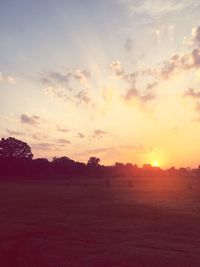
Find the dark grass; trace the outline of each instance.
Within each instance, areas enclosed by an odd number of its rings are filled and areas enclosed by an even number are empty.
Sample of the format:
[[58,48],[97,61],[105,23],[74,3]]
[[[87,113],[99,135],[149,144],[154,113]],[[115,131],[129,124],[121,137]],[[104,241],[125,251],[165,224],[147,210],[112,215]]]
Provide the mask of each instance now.
[[162,266],[171,267],[200,266],[200,183],[197,178],[171,179],[156,178],[146,179],[117,179],[109,181],[106,179],[70,180],[65,181],[21,181],[0,182],[0,266],[5,267],[55,267],[59,266],[80,267],[107,267],[114,266],[125,267]]

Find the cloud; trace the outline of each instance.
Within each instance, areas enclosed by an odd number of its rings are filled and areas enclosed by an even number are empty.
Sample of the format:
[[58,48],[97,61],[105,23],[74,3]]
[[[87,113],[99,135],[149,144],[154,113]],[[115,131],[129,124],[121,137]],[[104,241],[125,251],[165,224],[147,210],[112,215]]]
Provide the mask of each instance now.
[[48,87],[44,89],[45,94],[49,96],[53,99],[59,99],[65,102],[71,102],[77,105],[80,105],[89,106],[93,108],[95,107],[95,103],[93,102],[88,89],[83,89],[78,92],[79,93],[75,92],[75,94],[69,94],[65,88],[58,88],[52,87]]
[[200,112],[200,103],[197,103],[195,109],[199,114]]
[[10,76],[3,75],[1,71],[0,73],[0,82],[3,81],[1,82],[6,82],[10,84],[15,85],[17,83],[15,78],[14,77],[9,75]]
[[137,98],[139,95],[138,91],[136,90],[138,89],[133,88],[129,89],[126,93],[126,94],[123,98],[127,101],[129,101],[134,98]]
[[[198,102],[197,102],[200,98],[200,92],[193,90],[195,89],[189,88],[184,94],[185,97],[189,97],[192,98],[195,103],[195,111],[200,114],[200,103]],[[197,120],[198,121],[200,121],[199,117]]]
[[185,92],[184,96],[189,97],[196,98],[200,98],[200,92],[195,92],[194,89],[190,88]]
[[70,131],[70,130],[66,128],[62,128],[58,125],[55,127],[57,127],[57,131],[59,131],[65,133]]
[[146,90],[151,90],[157,86],[158,84],[158,82],[151,82],[153,83],[148,83],[146,86]]
[[44,134],[40,133],[36,133],[32,135],[32,137],[34,140],[38,140],[47,139],[48,136]]
[[97,130],[94,130],[92,137],[94,138],[98,138],[102,137],[106,134],[108,134],[106,132],[100,129],[95,129]]
[[90,72],[89,72],[86,70],[84,70],[76,69],[73,74],[74,75],[74,79],[78,81],[83,85],[86,85],[87,84],[90,77]]
[[136,87],[137,79],[141,76],[150,76],[154,79],[157,78],[157,71],[149,69],[140,70],[138,71],[134,71],[131,73],[125,73],[124,69],[121,62],[122,61],[116,60],[111,63],[110,68],[114,71],[115,75],[119,77],[122,81],[126,82],[129,85],[127,90],[126,91],[125,95],[121,96],[125,101],[129,101],[135,98],[144,104],[145,103],[156,98],[156,95],[154,91],[153,93],[153,89],[158,85],[158,81],[148,82],[144,87],[144,89],[145,93],[140,93],[140,90]]
[[82,152],[78,152],[77,151],[76,156],[86,156],[90,157],[89,156],[101,154],[107,152],[111,150],[113,148],[94,148],[92,149],[88,149]]
[[139,74],[139,72],[138,71],[134,71],[134,72],[127,74],[124,73],[123,77],[124,81],[128,82],[129,84],[134,85],[136,84],[136,80]]
[[43,75],[41,75],[39,79],[42,84],[46,86],[55,87],[63,87],[63,86],[70,91],[72,89],[69,85],[70,82],[72,82],[72,79],[79,81],[82,85],[86,85],[91,76],[90,72],[86,70],[76,69],[71,71],[65,72],[56,72],[58,71],[53,72],[49,72]]
[[159,77],[159,73],[157,69],[147,68],[142,70],[141,69],[140,74],[144,76],[149,76],[155,79],[158,79]]
[[131,38],[127,38],[125,41],[125,44],[124,45],[127,52],[129,52],[133,49],[134,45],[134,43],[132,39]]
[[50,143],[44,143],[46,142],[42,143],[39,143],[33,144],[30,146],[34,149],[39,150],[45,151],[43,150],[48,151],[56,148],[55,147],[54,145]]
[[70,72],[66,73],[54,72],[50,72],[45,75],[42,75],[40,78],[40,82],[41,80],[42,84],[47,85],[56,85],[54,84],[59,85],[67,85],[71,76],[71,73]]
[[154,32],[156,39],[157,43],[160,43],[161,41],[165,42],[168,41],[173,42],[174,40],[174,33],[175,25],[168,25],[162,24],[154,30]]
[[191,8],[195,8],[199,6],[199,1],[197,0],[184,0],[180,1],[168,0],[124,0],[120,2],[125,2],[129,10],[132,15],[136,14],[137,15],[144,15],[156,18],[157,16],[161,16],[166,15],[170,13],[181,12],[179,11],[185,10]]
[[115,60],[109,65],[111,66],[109,66],[115,75],[122,80],[126,81],[127,82],[133,84],[131,85],[135,84],[136,80],[136,79],[138,76],[139,72],[137,71],[135,71],[131,73],[125,73],[124,69],[122,65],[122,62],[119,60]]
[[111,70],[112,69],[116,76],[123,76],[124,74],[124,72],[121,61],[119,60],[116,60],[112,61],[112,63],[110,65]]
[[85,136],[83,133],[79,132],[78,135],[78,137],[82,139],[86,137]]
[[56,98],[64,100],[62,101],[66,101],[70,100],[70,97],[69,92],[73,90],[72,89],[69,85],[70,77],[71,79],[72,73],[70,72],[63,73],[61,72],[48,72],[47,74],[43,75],[40,76],[40,80],[43,85],[45,86],[44,91],[45,94],[49,96],[53,99]]
[[8,83],[12,84],[13,85],[17,84],[16,83],[16,79],[13,77],[12,76],[8,76],[7,79]]
[[68,93],[65,88],[61,87],[53,87],[52,86],[44,88],[44,93],[54,99],[55,98],[56,98],[60,99],[64,101],[68,101],[71,100],[70,95],[69,97]]
[[139,73],[138,71],[134,71],[131,73],[125,73],[124,69],[122,65],[122,62],[119,60],[114,60],[110,65],[110,67],[111,69],[118,78],[128,83],[133,87],[135,85],[137,77],[138,77]]
[[200,44],[200,26],[196,27],[195,26],[192,30],[192,40],[194,44]]
[[158,84],[158,82],[147,83],[145,90],[145,93],[139,93],[139,90],[134,87],[127,90],[126,94],[123,97],[124,100],[126,101],[130,101],[135,98],[136,99],[140,101],[141,103],[145,103],[152,100],[156,98],[156,96],[154,92],[152,91]]
[[34,126],[38,125],[40,121],[40,117],[39,117],[35,115],[31,116],[24,114],[22,114],[20,118],[21,122],[25,124],[30,124],[28,125]]
[[90,98],[88,90],[82,90],[77,93],[79,94],[76,94],[75,98],[77,99],[79,104],[83,104],[87,105],[91,103],[91,98]]
[[[70,71],[67,73],[54,72],[50,72],[45,75],[42,75],[40,78],[41,83],[46,86],[44,89],[44,93],[49,96],[53,99],[59,99],[65,102],[71,102],[75,104],[84,105],[89,105],[93,107],[94,107],[94,103],[92,103],[92,102],[88,88],[86,88],[89,85],[89,80],[91,76],[90,72],[86,70],[79,69],[75,69],[75,70]],[[80,90],[80,86],[77,88],[72,89],[70,86],[71,83],[74,83],[74,81],[78,81],[81,85],[85,87],[84,89]]]
[[164,62],[162,67],[160,71],[160,74],[163,79],[167,79],[171,77],[173,74],[181,72],[187,70],[194,69],[198,69],[200,66],[200,49],[199,47],[194,49],[190,52],[188,52],[178,55],[180,54],[177,54],[173,55],[170,59]]
[[156,98],[156,95],[152,93],[147,93],[145,94],[140,96],[139,99],[141,102],[145,103],[152,100]]
[[140,73],[144,75],[148,75],[148,74],[157,79],[159,78],[164,79],[168,79],[175,74],[178,74],[185,71],[192,70],[197,70],[196,72],[196,76],[197,80],[199,78],[200,62],[200,26],[192,28],[192,32],[191,36],[189,39],[189,43],[193,45],[197,45],[197,47],[192,49],[191,51],[187,51],[182,53],[177,53],[173,55],[168,59],[163,62],[161,67],[156,70],[149,69],[141,71]]
[[57,142],[58,143],[63,145],[64,144],[71,144],[71,142],[65,139],[58,139]]
[[17,136],[24,136],[25,134],[26,133],[14,130],[7,129],[7,133],[10,135]]
[[197,45],[199,45],[200,43],[200,26],[196,26],[198,27],[193,27],[191,32],[191,36],[188,38],[187,39],[185,36],[184,41],[183,43],[190,46]]
[[173,56],[169,59],[170,60],[165,61],[161,70],[161,74],[162,78],[167,79],[171,76],[172,72],[173,74],[177,68],[179,64],[179,55],[177,54]]
[[152,93],[139,94],[138,90],[137,90],[134,88],[130,89],[129,89],[123,98],[126,101],[130,101],[135,98],[136,99],[140,101],[141,103],[145,103],[156,98],[156,95]]
[[192,53],[193,63],[192,67],[195,68],[199,68],[200,66],[200,48],[197,48],[193,50]]

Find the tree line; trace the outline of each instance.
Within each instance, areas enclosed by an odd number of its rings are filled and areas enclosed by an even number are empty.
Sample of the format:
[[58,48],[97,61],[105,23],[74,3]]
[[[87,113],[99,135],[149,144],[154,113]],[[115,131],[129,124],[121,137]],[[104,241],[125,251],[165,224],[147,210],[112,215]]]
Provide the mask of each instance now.
[[153,176],[160,176],[158,175],[167,176],[171,175],[182,176],[196,176],[200,175],[200,168],[195,169],[183,168],[176,169],[175,166],[163,171],[160,167],[153,167],[149,164],[145,164],[141,169],[136,164],[128,163],[124,164],[124,163],[117,162],[113,165],[109,166],[100,165],[100,158],[93,156],[88,159],[87,163],[79,162],[73,160],[66,156],[59,157],[55,157],[50,161],[45,158],[39,158],[33,159],[31,148],[27,143],[12,137],[0,139],[0,177],[3,178],[11,177],[20,178],[20,177],[44,179],[57,178],[83,177],[90,178],[103,178],[128,177]]

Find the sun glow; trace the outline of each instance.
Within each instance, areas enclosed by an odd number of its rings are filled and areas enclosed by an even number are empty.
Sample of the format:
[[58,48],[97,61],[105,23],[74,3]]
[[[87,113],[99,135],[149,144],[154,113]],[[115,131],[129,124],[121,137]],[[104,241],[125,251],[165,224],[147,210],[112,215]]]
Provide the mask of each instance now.
[[156,160],[154,160],[152,164],[153,167],[159,167],[159,162]]

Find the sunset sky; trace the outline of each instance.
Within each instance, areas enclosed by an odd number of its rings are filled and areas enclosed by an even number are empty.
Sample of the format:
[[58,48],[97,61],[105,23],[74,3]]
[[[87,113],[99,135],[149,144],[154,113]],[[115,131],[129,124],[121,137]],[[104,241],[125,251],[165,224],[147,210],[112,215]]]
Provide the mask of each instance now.
[[31,147],[35,157],[67,156],[75,160],[86,162],[90,156],[100,157],[102,164],[112,164],[116,162],[131,162],[140,165],[156,162],[163,168],[174,166],[197,167],[200,163],[200,21],[200,0],[195,0],[55,0],[0,0],[0,137],[11,136],[27,142]]

